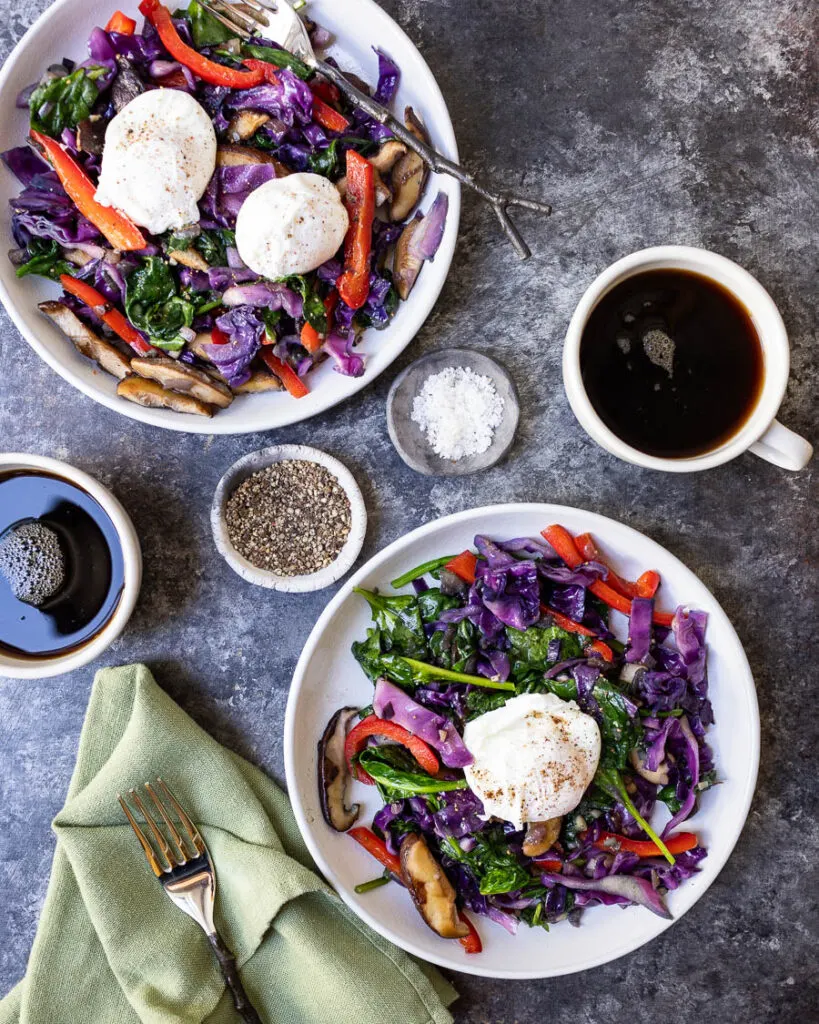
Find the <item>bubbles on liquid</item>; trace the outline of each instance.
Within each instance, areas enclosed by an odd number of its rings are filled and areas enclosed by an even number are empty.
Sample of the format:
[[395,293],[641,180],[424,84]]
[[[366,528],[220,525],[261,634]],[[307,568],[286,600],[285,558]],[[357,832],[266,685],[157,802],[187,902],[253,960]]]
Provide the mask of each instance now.
[[14,595],[18,600],[39,607],[61,588],[65,580],[65,560],[58,536],[51,528],[35,519],[16,524],[8,529],[0,539],[0,572],[8,582]]
[[675,350],[675,342],[664,330],[653,328],[646,331],[642,337],[642,343],[645,354],[653,364],[663,369],[668,373],[669,377],[673,377],[673,369]]

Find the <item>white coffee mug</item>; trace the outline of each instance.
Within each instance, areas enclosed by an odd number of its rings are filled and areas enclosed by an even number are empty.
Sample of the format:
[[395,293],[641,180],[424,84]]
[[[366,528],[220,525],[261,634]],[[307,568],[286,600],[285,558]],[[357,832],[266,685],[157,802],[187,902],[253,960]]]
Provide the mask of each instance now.
[[[598,276],[583,295],[570,322],[564,345],[563,360],[564,386],[573,412],[587,433],[606,450],[624,460],[644,467],[673,472],[692,472],[711,468],[726,462],[747,450],[782,468],[796,471],[804,468],[813,454],[812,446],[804,439],[777,421],[775,417],[786,391],[789,372],[789,346],[786,329],[775,303],[758,281],[745,270],[726,258],[706,250],[687,246],[660,246],[639,251],[619,260]],[[675,269],[697,273],[715,281],[735,296],[748,312],[756,329],[763,355],[763,382],[759,397],[751,414],[736,433],[713,450],[686,458],[664,458],[646,454],[626,443],[607,427],[594,409],[583,384],[580,366],[580,348],[583,331],[593,310],[604,295],[624,280],[639,273],[664,269]]]

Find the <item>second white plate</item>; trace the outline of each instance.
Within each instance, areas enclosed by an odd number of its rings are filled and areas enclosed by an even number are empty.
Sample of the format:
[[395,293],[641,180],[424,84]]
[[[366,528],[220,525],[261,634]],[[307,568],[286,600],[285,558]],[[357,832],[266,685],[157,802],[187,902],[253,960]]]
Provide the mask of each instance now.
[[[319,804],[315,747],[330,716],[342,705],[366,706],[372,698],[372,686],[349,651],[352,642],[363,638],[371,621],[366,603],[351,591],[353,586],[388,588],[390,579],[430,558],[470,548],[477,532],[499,539],[538,534],[545,526],[559,521],[574,533],[591,532],[615,571],[632,579],[648,568],[662,574],[661,605],[670,609],[683,602],[708,611],[710,693],[717,721],[708,734],[721,784],[703,795],[699,812],[688,823],[709,850],[701,871],[666,898],[676,921],[705,893],[727,860],[743,827],[756,783],[759,755],[759,715],[753,678],[740,642],[721,606],[695,575],[666,549],[628,526],[587,511],[549,504],[509,504],[469,510],[426,524],[385,548],[348,581],[324,611],[311,634],[296,667],[285,718],[285,761],[289,791],[298,824],[314,859],[348,905],[376,931],[414,955],[452,970],[492,977],[526,979],[568,974],[603,964],[631,952],[661,933],[672,924],[641,908],[594,907],[584,912],[580,929],[563,922],[547,932],[522,926],[515,937],[483,918],[472,915],[483,940],[483,953],[468,956],[458,943],[439,938],[424,923],[404,890],[393,884],[359,896],[353,887],[379,873],[377,864],[347,836],[334,832],[324,821]],[[369,824],[380,805],[376,792],[356,784],[355,799],[363,804],[359,822]]]

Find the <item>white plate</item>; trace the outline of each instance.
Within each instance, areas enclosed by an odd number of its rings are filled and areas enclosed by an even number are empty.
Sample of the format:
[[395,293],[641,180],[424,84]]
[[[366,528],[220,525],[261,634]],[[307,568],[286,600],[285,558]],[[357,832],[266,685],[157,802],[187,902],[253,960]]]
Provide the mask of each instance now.
[[[439,938],[424,924],[404,890],[393,884],[359,896],[353,886],[378,874],[378,864],[347,836],[332,831],[322,818],[317,789],[316,745],[331,714],[342,705],[368,705],[373,688],[349,651],[352,641],[363,638],[371,619],[364,601],[351,592],[353,586],[388,588],[390,579],[430,558],[471,547],[476,532],[502,540],[522,535],[536,536],[543,527],[557,521],[575,533],[591,531],[615,571],[633,579],[649,567],[662,573],[662,606],[669,608],[684,602],[709,612],[708,629],[710,692],[717,721],[708,734],[721,784],[703,795],[699,812],[689,822],[709,851],[701,871],[666,898],[676,921],[705,893],[729,857],[744,824],[756,782],[759,754],[759,717],[753,677],[739,639],[720,605],[696,576],[668,551],[629,527],[590,512],[548,504],[508,504],[466,511],[429,523],[386,547],[349,580],[327,607],[310,635],[296,668],[285,719],[285,760],[289,791],[299,827],[316,862],[346,902],[371,927],[412,954],[452,970],[500,978],[528,979],[564,975],[597,966],[629,953],[663,932],[671,924],[641,907],[597,907],[584,910],[580,929],[563,922],[546,932],[521,926],[516,937],[473,913],[485,949],[479,955],[466,955],[458,943]],[[360,822],[368,825],[381,803],[372,788],[356,784],[354,798],[363,804]]]
[[[30,276],[19,280],[6,256],[0,257],[0,298],[25,339],[54,370],[86,395],[117,412],[137,420],[170,429],[207,434],[247,433],[277,428],[309,418],[337,404],[366,386],[404,350],[427,318],[443,286],[455,248],[460,214],[460,184],[446,175],[431,175],[420,207],[426,211],[438,189],[448,193],[449,209],[443,241],[434,261],[423,268],[409,300],[401,305],[391,324],[384,331],[367,330],[358,351],[366,356],[366,373],[358,379],[336,374],[329,359],[309,375],[310,394],[297,401],[280,392],[241,396],[211,419],[138,406],[116,396],[116,380],[79,355],[65,336],[38,311],[37,302],[58,296],[56,284]],[[310,0],[309,15],[333,33],[336,41],[328,51],[342,66],[374,84],[377,79],[377,58],[370,47],[378,45],[397,62],[403,74],[393,109],[400,114],[408,103],[425,119],[433,144],[445,155],[457,161],[457,147],[446,104],[429,67],[403,30],[372,0]],[[95,26],[104,25],[118,5],[114,0],[58,0],[29,28],[0,71],[0,151],[24,144],[28,129],[27,111],[14,108],[17,93],[63,56],[85,60],[88,35]],[[8,200],[20,192],[19,181],[4,167],[0,167],[0,233],[5,243],[0,252],[13,247]],[[121,9],[143,22],[136,10],[138,0],[130,0]]]

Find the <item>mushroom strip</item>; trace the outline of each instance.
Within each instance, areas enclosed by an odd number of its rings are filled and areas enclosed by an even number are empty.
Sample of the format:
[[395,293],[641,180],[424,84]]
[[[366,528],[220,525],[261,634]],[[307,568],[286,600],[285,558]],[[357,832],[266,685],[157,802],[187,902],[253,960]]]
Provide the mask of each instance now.
[[347,707],[338,710],[330,720],[318,745],[318,768],[319,790],[323,815],[328,824],[337,831],[347,831],[358,818],[360,804],[355,804],[348,808],[345,800],[348,781],[350,777],[344,754],[345,740],[349,723],[358,713],[358,709]]

